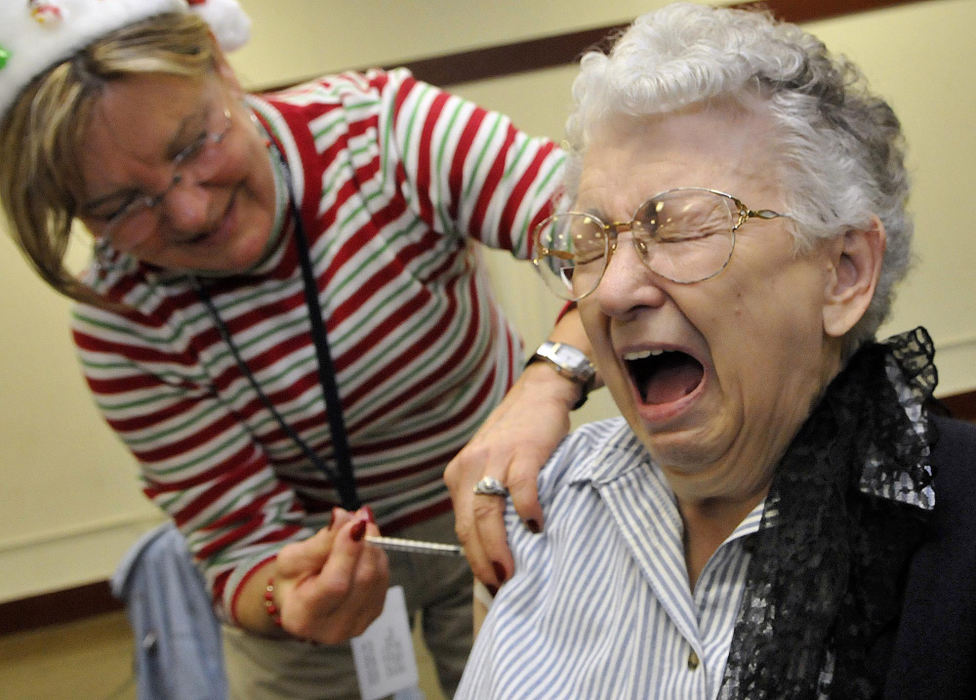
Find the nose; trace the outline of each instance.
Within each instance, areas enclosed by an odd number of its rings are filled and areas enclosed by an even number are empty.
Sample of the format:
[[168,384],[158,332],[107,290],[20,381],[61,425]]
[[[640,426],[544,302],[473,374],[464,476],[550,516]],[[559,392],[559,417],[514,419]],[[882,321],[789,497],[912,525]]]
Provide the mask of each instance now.
[[598,286],[592,295],[605,315],[612,316],[621,316],[638,307],[657,306],[663,303],[666,296],[659,283],[662,279],[652,272],[643,261],[631,231],[618,231],[615,247],[607,262],[606,268]]
[[160,206],[163,224],[179,232],[190,232],[195,234],[204,231],[209,221],[209,210],[212,197],[211,189],[202,182],[198,182],[192,175],[188,176],[176,175],[168,191],[161,201]]

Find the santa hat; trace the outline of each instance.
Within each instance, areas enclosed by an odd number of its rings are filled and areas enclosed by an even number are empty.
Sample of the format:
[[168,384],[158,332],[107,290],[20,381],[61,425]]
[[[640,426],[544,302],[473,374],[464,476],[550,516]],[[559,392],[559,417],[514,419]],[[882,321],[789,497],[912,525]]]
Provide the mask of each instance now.
[[250,21],[236,0],[0,0],[0,119],[4,115],[22,90],[36,77],[107,33],[159,13],[195,11],[209,23],[222,49],[229,51],[242,46],[249,38]]

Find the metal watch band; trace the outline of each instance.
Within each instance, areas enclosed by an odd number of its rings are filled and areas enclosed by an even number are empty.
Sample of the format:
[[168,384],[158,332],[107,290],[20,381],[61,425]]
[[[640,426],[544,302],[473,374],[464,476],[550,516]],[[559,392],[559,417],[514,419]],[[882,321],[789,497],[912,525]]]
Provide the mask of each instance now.
[[541,344],[527,364],[540,360],[547,362],[561,375],[581,385],[581,396],[574,408],[579,408],[586,400],[595,380],[595,368],[584,353],[573,346],[558,342],[546,341]]

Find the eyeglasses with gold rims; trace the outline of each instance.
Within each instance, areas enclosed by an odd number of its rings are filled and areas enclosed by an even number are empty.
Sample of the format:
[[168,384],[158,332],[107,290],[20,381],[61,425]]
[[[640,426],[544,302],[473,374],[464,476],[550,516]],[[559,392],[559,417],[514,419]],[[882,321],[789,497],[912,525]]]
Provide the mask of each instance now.
[[161,204],[174,189],[184,184],[205,182],[214,175],[221,158],[220,144],[227,138],[232,126],[231,110],[225,105],[220,109],[214,109],[208,114],[203,130],[171,159],[173,173],[169,184],[163,191],[153,195],[140,192],[133,192],[117,205],[115,196],[88,207],[88,215],[106,222],[98,238],[111,241],[122,232],[154,224]]
[[593,214],[572,211],[554,214],[538,224],[533,231],[535,256],[532,262],[551,290],[563,299],[577,302],[596,290],[606,270],[620,233],[629,231],[640,259],[653,272],[676,283],[689,284],[715,277],[728,265],[734,248],[736,232],[750,219],[766,220],[791,217],[768,209],[752,210],[733,195],[707,188],[692,187],[667,190],[653,196],[640,205],[630,221],[606,223]]

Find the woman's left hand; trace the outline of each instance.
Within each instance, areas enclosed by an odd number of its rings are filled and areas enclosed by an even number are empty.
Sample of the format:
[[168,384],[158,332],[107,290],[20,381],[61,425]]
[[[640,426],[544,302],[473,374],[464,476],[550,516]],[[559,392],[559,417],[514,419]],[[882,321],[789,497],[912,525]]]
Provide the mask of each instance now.
[[[562,376],[545,362],[535,362],[530,364],[471,440],[447,466],[444,477],[452,498],[456,522],[456,531],[475,576],[491,589],[501,585],[514,571],[514,562],[508,545],[503,516],[506,501],[503,497],[473,494],[474,486],[484,477],[493,477],[506,487],[518,515],[530,530],[538,532],[544,527],[543,514],[538,498],[537,481],[540,470],[570,427],[569,414],[580,398],[580,385]],[[569,344],[590,355],[590,346],[582,327],[578,310],[570,307],[562,316],[550,335],[551,340]]]
[[[503,516],[506,500],[499,496],[474,494],[473,490],[476,483],[485,476],[494,477],[507,488],[516,510],[527,527],[537,532],[543,527],[543,513],[538,500],[537,479],[542,466],[569,429],[569,411],[580,389],[545,365],[537,364],[529,367],[467,445],[449,464],[445,471],[445,479],[453,502],[456,532],[475,575],[491,589],[501,585],[514,572],[514,562],[508,546]],[[563,390],[564,398],[559,398],[558,388]]]

